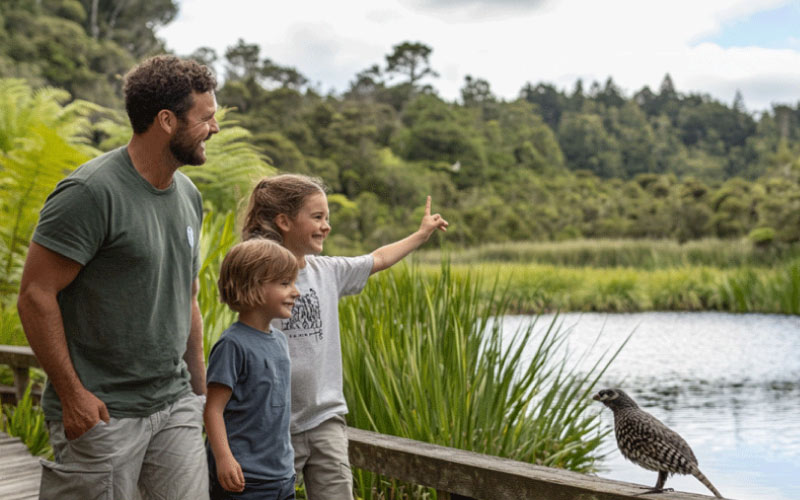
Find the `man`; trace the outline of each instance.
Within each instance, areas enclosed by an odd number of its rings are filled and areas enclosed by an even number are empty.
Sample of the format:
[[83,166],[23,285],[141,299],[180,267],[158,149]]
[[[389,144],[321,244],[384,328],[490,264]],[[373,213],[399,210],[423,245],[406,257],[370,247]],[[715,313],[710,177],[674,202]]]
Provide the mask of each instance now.
[[60,182],[43,207],[23,271],[18,308],[26,336],[49,380],[42,399],[56,463],[44,461],[40,498],[57,500],[100,498],[208,499],[208,476],[202,433],[202,414],[205,390],[202,321],[197,301],[202,200],[196,187],[177,169],[186,164],[199,165],[205,162],[205,141],[220,130],[215,119],[215,79],[207,67],[170,56],[156,56],[133,68],[125,78],[125,102],[134,133],[128,145],[89,161]]

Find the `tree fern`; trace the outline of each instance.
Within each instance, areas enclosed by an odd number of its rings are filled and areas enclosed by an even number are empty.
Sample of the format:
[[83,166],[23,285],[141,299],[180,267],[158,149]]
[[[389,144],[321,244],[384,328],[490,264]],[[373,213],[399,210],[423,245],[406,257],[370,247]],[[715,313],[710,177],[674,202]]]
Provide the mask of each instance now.
[[248,139],[252,136],[249,131],[236,125],[235,121],[226,119],[228,109],[223,108],[217,111],[217,118],[220,124],[220,132],[207,142],[207,160],[205,164],[197,166],[185,166],[180,170],[189,176],[201,191],[207,209],[217,212],[236,210],[247,197],[252,186],[257,179],[276,172]]
[[0,79],[0,193],[0,213],[4,217],[0,228],[0,264],[3,272],[0,278],[0,304],[7,304],[9,297],[16,292],[24,255],[37,219],[38,211],[45,199],[60,179],[97,152],[89,143],[91,131],[90,115],[103,109],[85,101],[75,101],[65,104],[71,97],[66,91],[54,88],[32,89],[21,79]]

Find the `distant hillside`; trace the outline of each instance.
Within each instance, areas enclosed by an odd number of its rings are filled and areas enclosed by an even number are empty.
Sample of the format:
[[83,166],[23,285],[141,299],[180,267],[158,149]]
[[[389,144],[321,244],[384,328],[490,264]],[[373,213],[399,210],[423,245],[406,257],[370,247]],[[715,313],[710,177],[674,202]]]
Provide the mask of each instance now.
[[[746,112],[739,97],[730,107],[705,95],[680,93],[667,74],[658,89],[644,88],[632,95],[624,95],[610,77],[605,83],[577,81],[569,93],[546,83],[527,83],[513,102],[496,97],[488,80],[466,77],[458,102],[440,99],[433,86],[435,71],[428,62],[433,49],[421,43],[401,42],[384,59],[354,76],[349,89],[340,95],[321,95],[296,68],[275,64],[259,47],[241,40],[221,55],[201,46],[192,57],[225,67],[224,84],[218,91],[218,103],[236,109],[230,115],[253,134],[252,142],[279,170],[311,174],[323,178],[330,187],[334,228],[330,251],[360,252],[405,234],[417,225],[426,193],[433,195],[434,207],[452,221],[447,240],[458,246],[517,240],[558,240],[582,237],[699,239],[706,237],[736,238],[749,235],[760,246],[800,241],[800,105],[777,105],[756,117]],[[165,50],[152,28],[168,23],[178,10],[173,0],[114,2],[83,0],[10,0],[0,5],[0,77],[25,77],[33,86],[50,85],[64,88],[74,96],[120,109],[120,77],[137,59]],[[99,131],[95,138],[98,144],[105,138]]]

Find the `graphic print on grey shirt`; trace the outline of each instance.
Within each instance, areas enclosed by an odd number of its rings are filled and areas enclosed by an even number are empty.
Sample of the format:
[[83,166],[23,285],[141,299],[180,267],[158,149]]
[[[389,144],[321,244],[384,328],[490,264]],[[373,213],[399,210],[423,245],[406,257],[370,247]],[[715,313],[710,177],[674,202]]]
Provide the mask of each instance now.
[[323,335],[320,306],[319,298],[316,292],[313,288],[309,288],[308,293],[300,296],[295,302],[292,315],[289,319],[283,320],[281,324],[284,330],[282,330],[292,332],[286,337],[291,338],[297,338],[315,336],[317,341],[323,340]]

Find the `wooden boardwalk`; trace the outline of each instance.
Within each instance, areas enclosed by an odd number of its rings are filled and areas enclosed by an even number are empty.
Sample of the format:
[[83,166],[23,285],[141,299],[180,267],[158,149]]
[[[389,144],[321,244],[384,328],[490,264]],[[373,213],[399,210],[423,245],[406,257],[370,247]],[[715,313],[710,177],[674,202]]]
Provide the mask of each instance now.
[[0,499],[7,500],[34,500],[38,498],[41,469],[38,458],[31,455],[28,449],[19,439],[0,433]]

